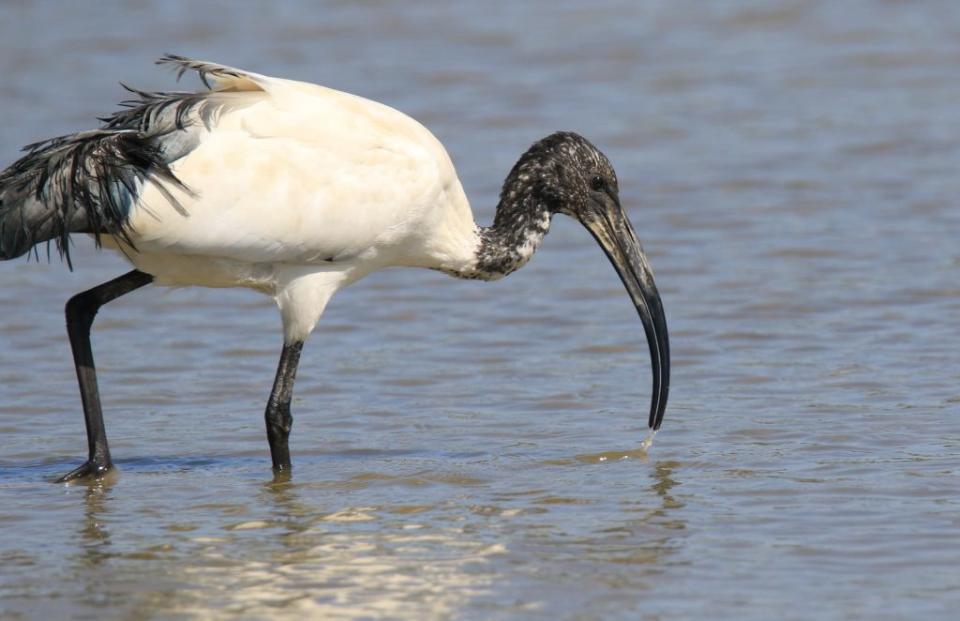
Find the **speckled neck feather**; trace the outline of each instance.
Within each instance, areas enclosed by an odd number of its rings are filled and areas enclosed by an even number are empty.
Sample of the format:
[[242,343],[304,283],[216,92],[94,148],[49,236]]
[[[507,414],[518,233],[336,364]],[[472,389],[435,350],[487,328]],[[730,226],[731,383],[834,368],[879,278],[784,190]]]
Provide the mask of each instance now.
[[492,226],[479,229],[480,245],[477,252],[477,261],[472,269],[456,275],[465,278],[496,280],[520,268],[531,258],[548,232],[553,215],[586,198],[582,178],[585,167],[609,165],[597,149],[580,135],[569,132],[557,132],[535,143],[518,161],[505,180]]

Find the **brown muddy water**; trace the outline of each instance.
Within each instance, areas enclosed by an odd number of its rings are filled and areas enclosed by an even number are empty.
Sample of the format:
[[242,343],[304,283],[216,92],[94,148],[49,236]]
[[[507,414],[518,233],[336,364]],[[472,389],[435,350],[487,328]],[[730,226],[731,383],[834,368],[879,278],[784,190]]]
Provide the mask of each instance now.
[[490,220],[500,182],[523,148],[554,129],[579,130],[606,151],[618,169],[624,199],[657,273],[671,329],[675,373],[665,425],[648,454],[636,450],[644,435],[650,376],[642,328],[606,259],[581,227],[560,218],[531,265],[499,283],[458,282],[436,273],[396,270],[375,274],[336,297],[304,352],[294,401],[293,479],[273,482],[261,416],[280,348],[280,321],[270,299],[245,291],[146,289],[105,308],[93,330],[108,430],[120,475],[104,484],[66,486],[49,483],[85,457],[82,417],[61,313],[68,296],[127,270],[124,261],[78,240],[74,274],[57,263],[13,261],[0,267],[0,619],[855,619],[954,618],[960,602],[960,5],[952,1],[800,0],[707,2],[601,0],[597,2],[390,3],[8,2],[0,5],[0,146],[5,166],[25,143],[87,127],[124,97],[117,80],[143,88],[171,88],[173,77],[150,61],[168,51],[327,84],[383,101],[422,119],[450,149],[481,222]]

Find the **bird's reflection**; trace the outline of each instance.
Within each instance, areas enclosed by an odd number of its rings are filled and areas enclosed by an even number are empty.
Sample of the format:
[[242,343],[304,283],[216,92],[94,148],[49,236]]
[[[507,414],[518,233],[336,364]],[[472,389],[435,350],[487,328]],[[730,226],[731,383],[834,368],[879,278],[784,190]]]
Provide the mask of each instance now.
[[271,513],[274,523],[285,530],[279,539],[290,554],[296,555],[309,548],[311,527],[320,519],[323,513],[303,500],[300,486],[293,479],[289,470],[275,474],[272,480],[262,485],[260,494],[266,505],[271,507]]
[[106,517],[109,513],[109,505],[111,498],[111,493],[114,482],[112,476],[99,480],[77,484],[77,487],[84,486],[81,492],[84,496],[83,513],[83,518],[80,522],[78,536],[81,546],[78,561],[83,568],[94,568],[105,562],[110,556],[111,538]]
[[304,517],[313,511],[302,501],[300,492],[289,471],[275,473],[271,480],[263,484],[261,488],[261,496],[273,509],[272,513],[278,520],[290,525],[295,525],[303,521]]
[[671,490],[679,484],[673,477],[673,471],[681,465],[676,461],[671,460],[657,462],[654,467],[653,475],[655,480],[650,488],[661,498],[661,506],[651,511],[648,520],[657,519],[661,525],[667,528],[680,529],[685,528],[685,523],[674,516],[675,510],[685,507],[683,502],[678,500],[671,494]]
[[[666,460],[653,463],[650,473],[653,480],[648,486],[637,488],[636,493],[623,496],[618,500],[628,519],[607,521],[603,527],[574,542],[581,556],[600,563],[596,571],[595,578],[600,581],[610,580],[616,582],[624,580],[622,571],[615,568],[622,565],[635,565],[639,571],[632,574],[632,579],[638,580],[638,587],[648,587],[647,578],[661,573],[682,542],[677,533],[687,527],[678,510],[684,507],[684,503],[676,498],[673,491],[680,483],[675,472],[682,467],[681,462]],[[640,461],[647,462],[647,456],[640,456]]]

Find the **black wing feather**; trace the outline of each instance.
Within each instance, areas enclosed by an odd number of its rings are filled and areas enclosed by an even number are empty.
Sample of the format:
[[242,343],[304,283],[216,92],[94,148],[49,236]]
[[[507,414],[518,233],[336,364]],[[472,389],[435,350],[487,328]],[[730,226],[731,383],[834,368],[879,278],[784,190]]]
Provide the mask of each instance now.
[[187,71],[197,71],[208,90],[196,92],[148,92],[121,85],[137,97],[121,103],[121,110],[101,119],[102,128],[53,138],[26,145],[26,154],[0,173],[0,260],[21,256],[31,251],[37,256],[36,244],[55,241],[60,257],[72,268],[68,235],[75,232],[92,233],[98,247],[104,234],[115,236],[133,249],[132,233],[128,220],[130,210],[146,182],[151,180],[181,213],[186,213],[170,190],[170,186],[191,192],[171,171],[170,164],[192,150],[200,140],[194,132],[174,138],[172,134],[185,131],[199,120],[207,129],[211,129],[222,109],[238,100],[226,89],[212,90],[208,77],[243,79],[248,77],[238,70],[167,54],[156,63],[175,65],[178,79]]

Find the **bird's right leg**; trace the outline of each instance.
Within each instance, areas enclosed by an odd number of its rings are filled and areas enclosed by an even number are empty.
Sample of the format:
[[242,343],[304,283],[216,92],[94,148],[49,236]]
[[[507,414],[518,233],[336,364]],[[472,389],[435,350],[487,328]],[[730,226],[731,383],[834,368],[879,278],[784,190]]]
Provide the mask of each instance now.
[[103,420],[90,338],[90,330],[95,316],[101,306],[117,298],[152,282],[153,276],[137,270],[133,270],[123,275],[76,295],[69,300],[65,309],[67,328],[74,359],[84,413],[89,453],[88,460],[82,465],[60,478],[57,482],[67,482],[90,476],[99,477],[109,470],[112,466]]
[[291,344],[284,343],[273,388],[265,412],[265,419],[274,472],[288,471],[291,467],[288,439],[292,426],[292,416],[290,410],[294,381],[304,341],[298,341]]
[[265,411],[266,430],[275,474],[288,473],[291,467],[289,444],[289,437],[292,425],[290,407],[296,373],[304,343],[314,328],[331,296],[340,288],[350,281],[350,270],[326,269],[319,270],[316,266],[298,266],[280,265],[275,267],[276,289],[275,298],[283,320],[284,334],[283,346],[273,387]]

